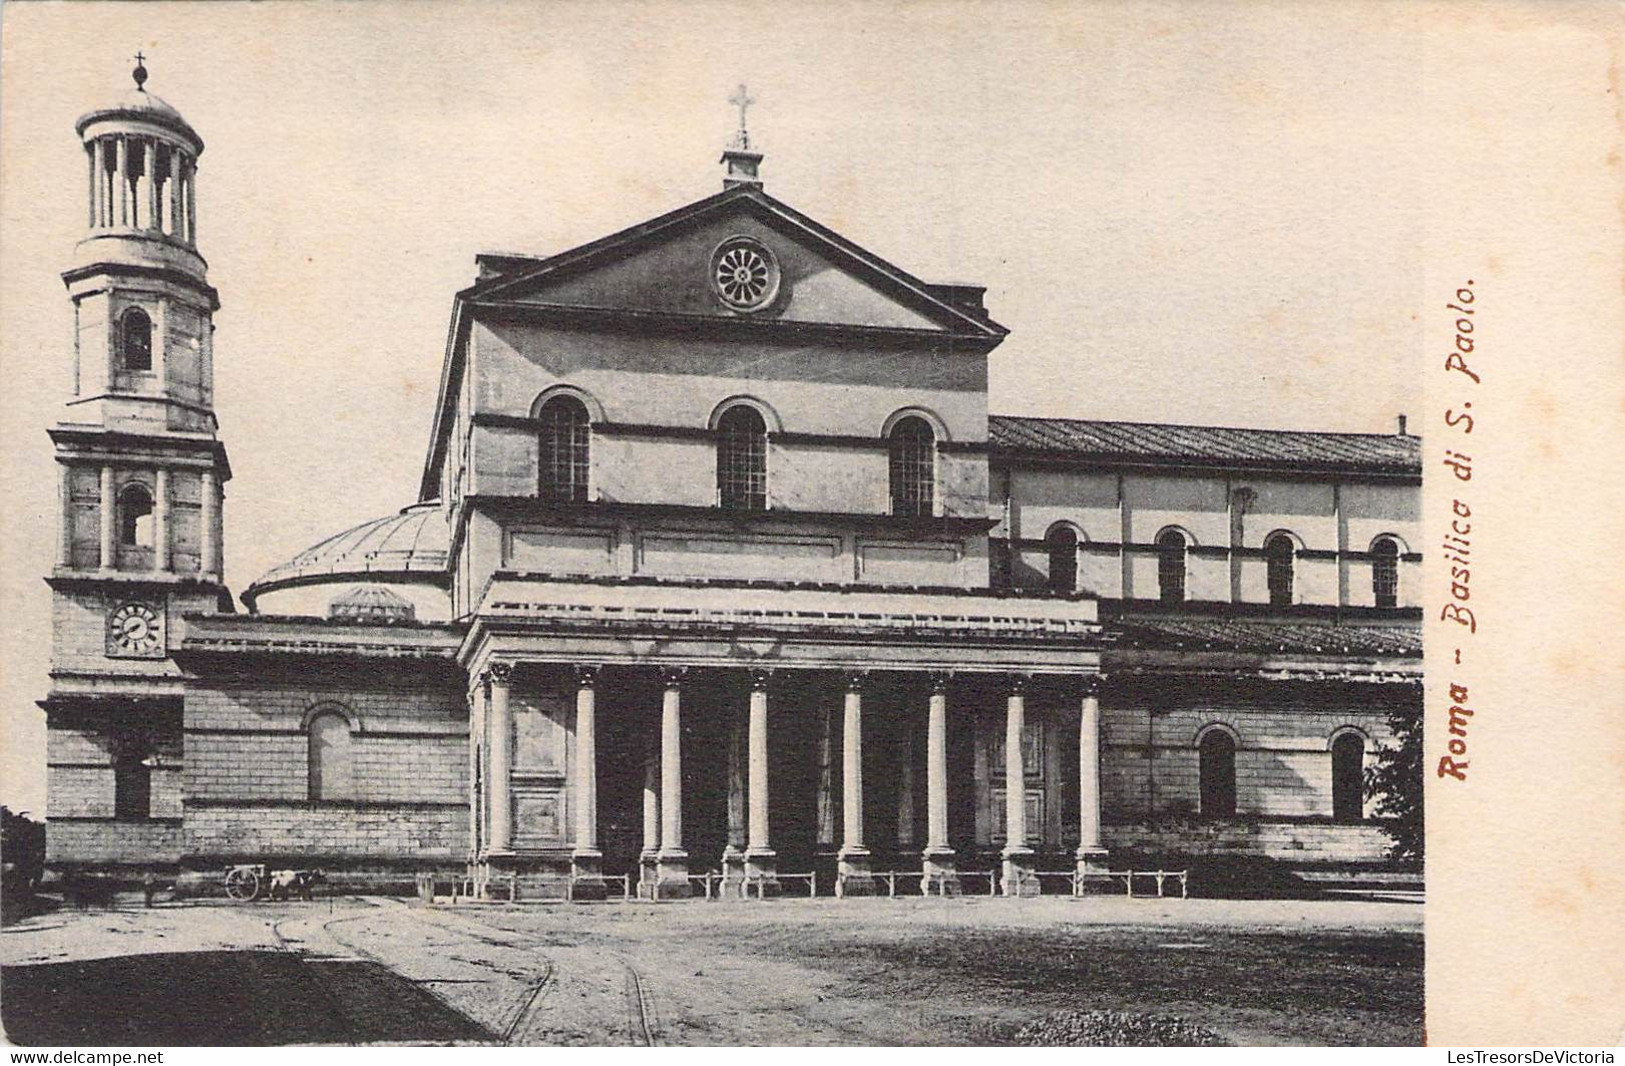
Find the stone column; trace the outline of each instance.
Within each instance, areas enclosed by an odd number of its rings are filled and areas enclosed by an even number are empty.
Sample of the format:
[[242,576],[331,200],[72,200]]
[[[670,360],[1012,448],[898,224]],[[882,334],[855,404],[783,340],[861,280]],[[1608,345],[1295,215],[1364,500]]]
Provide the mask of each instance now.
[[900,724],[897,748],[898,800],[897,839],[899,851],[913,848],[916,839],[915,776],[915,739],[916,725],[911,708],[905,708]]
[[487,670],[489,730],[489,759],[490,775],[487,784],[490,796],[490,815],[488,855],[511,855],[512,806],[510,797],[511,777],[511,726],[509,698],[514,665],[506,662],[492,662]]
[[147,206],[146,227],[162,232],[161,203],[159,185],[157,178],[158,145],[156,140],[148,139],[143,142],[144,152],[144,178],[146,185],[146,200]]
[[117,504],[113,467],[104,464],[100,473],[100,544],[99,565],[102,570],[116,570],[117,562],[116,552],[117,540]]
[[843,843],[838,855],[837,895],[872,895],[874,890],[870,864],[870,853],[864,845],[864,825],[862,767],[862,687],[865,679],[862,673],[854,673],[847,676],[843,724]]
[[1006,816],[1006,843],[1002,853],[1003,863],[1002,893],[1007,896],[1038,895],[1039,885],[1034,875],[1033,853],[1026,843],[1025,769],[1023,755],[1023,737],[1025,729],[1024,696],[1027,678],[1018,675],[1012,679],[1011,691],[1007,699],[1007,713],[1005,747]]
[[204,579],[218,579],[220,570],[219,563],[218,523],[219,503],[217,480],[214,470],[208,469],[202,472],[200,494],[201,509],[200,520],[200,569]]
[[171,148],[168,184],[170,201],[170,235],[177,240],[185,240],[185,200],[183,190],[185,166],[185,155],[177,150]]
[[776,878],[776,855],[770,844],[769,811],[768,715],[768,671],[752,671],[749,705],[748,756],[749,773],[748,780],[749,828],[746,854],[747,895],[753,886],[758,895],[774,895],[779,887]]
[[748,843],[746,765],[746,720],[731,708],[728,712],[726,757],[727,761],[727,837],[722,856],[723,883],[721,890],[723,898],[740,898],[744,896],[746,869],[745,848]]
[[597,839],[597,778],[595,693],[599,670],[596,666],[576,667],[575,760],[574,802],[575,806],[575,844],[572,854],[571,872],[572,876],[571,895],[572,899],[601,899],[607,895],[607,887],[602,878],[602,856]]
[[85,147],[88,169],[88,213],[87,226],[94,229],[97,225],[97,159],[99,155],[97,148],[98,142],[93,142]]
[[131,225],[131,210],[129,181],[128,140],[121,136],[115,139],[115,179],[117,184],[116,197],[116,224],[120,226]]
[[195,194],[195,181],[196,165],[195,161],[189,159],[185,168],[185,177],[184,181],[186,201],[186,239],[188,244],[195,247],[197,242],[197,220]]
[[661,729],[661,807],[662,825],[661,844],[657,857],[656,899],[685,898],[692,894],[688,878],[687,853],[682,844],[681,686],[684,674],[680,668],[665,671]]
[[949,842],[947,771],[947,673],[932,674],[927,729],[927,787],[928,805],[927,842],[922,857],[922,890],[924,894],[958,895],[960,887],[956,872],[954,852]]
[[1101,826],[1100,727],[1099,697],[1103,678],[1097,674],[1084,677],[1081,707],[1079,741],[1079,784],[1080,842],[1076,855],[1078,876],[1107,872],[1108,853],[1102,845]]
[[73,468],[66,464],[59,464],[59,517],[57,566],[64,568],[71,567],[73,562],[74,513],[72,489]]
[[660,800],[661,782],[659,753],[651,750],[646,757],[644,766],[642,851],[640,852],[638,898],[652,899],[656,897],[655,887],[658,879],[658,854],[660,846],[661,817]]
[[170,545],[170,480],[168,468],[159,468],[155,474],[154,511],[154,543],[153,570],[161,572],[168,571],[170,567],[171,550]]
[[479,705],[483,694],[477,689],[468,693],[466,700],[468,719],[467,747],[468,751],[467,792],[469,803],[468,843],[467,852],[470,867],[469,874],[473,876],[473,867],[479,856],[482,832],[481,817],[481,766],[483,714]]
[[107,224],[105,150],[105,140],[98,138],[91,144],[92,165],[93,169],[92,188],[93,207],[92,218],[92,226],[98,228],[103,227]]

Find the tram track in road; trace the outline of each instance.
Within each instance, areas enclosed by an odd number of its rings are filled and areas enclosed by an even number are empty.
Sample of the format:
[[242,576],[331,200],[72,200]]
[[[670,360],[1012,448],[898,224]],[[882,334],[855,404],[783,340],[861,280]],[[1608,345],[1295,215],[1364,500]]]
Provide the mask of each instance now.
[[657,1046],[656,1031],[650,1020],[653,1014],[652,999],[640,973],[630,963],[623,960],[626,975],[629,1022],[629,1030],[633,1037],[633,1043],[648,1047]]
[[[489,1042],[513,1045],[625,1041],[634,1046],[659,1046],[661,1034],[655,996],[647,977],[625,953],[597,947],[575,947],[551,938],[509,928],[468,913],[346,896],[344,901],[367,908],[330,917],[315,913],[294,913],[268,924],[279,949],[307,956],[312,963],[364,961],[409,981],[414,989],[486,1032]],[[410,938],[397,941],[406,952],[420,950],[478,968],[507,1006],[499,1013],[482,1011],[435,987],[448,979],[421,976],[421,963],[389,959],[364,945],[350,926],[378,916],[385,911],[469,946],[468,959],[444,951],[444,945],[408,947]],[[316,966],[313,973],[328,991],[337,1021],[353,1029],[363,1020],[345,1008],[353,990],[339,987],[328,967]],[[516,994],[502,992],[504,979],[523,982]],[[616,1035],[624,1024],[624,1037]]]
[[[561,970],[557,960],[539,953],[560,950],[560,945],[543,938],[499,926],[462,912],[436,911],[436,917],[453,918],[462,923],[480,928],[484,933],[470,931],[466,934],[488,945],[537,952],[548,964],[550,970],[533,987],[521,1010],[508,1025],[504,1038],[507,1043],[525,1043],[547,1002],[546,992],[558,987]],[[660,1031],[655,996],[646,977],[624,953],[599,950],[596,955],[613,962],[620,969],[628,1040],[634,1046],[660,1046]],[[566,978],[572,976],[567,967],[561,974]]]
[[[500,1037],[503,1044],[515,1045],[529,1029],[529,1024],[543,1004],[545,994],[556,985],[557,965],[540,950],[548,946],[537,938],[529,937],[483,923],[464,915],[455,915],[464,922],[488,931],[484,934],[463,928],[459,934],[486,946],[530,951],[543,968],[541,974],[527,985],[512,1016],[503,1026]],[[414,917],[445,931],[450,931],[453,924],[440,919],[453,916],[448,912],[435,912],[436,917],[432,919],[424,911],[413,911]],[[492,937],[489,933],[501,933],[503,938]]]
[[[347,1010],[345,1006],[355,995],[354,982],[337,982],[330,967],[320,964],[366,962],[405,984],[396,987],[410,989],[407,1000],[415,995],[466,1024],[471,1031],[485,1034],[487,1040],[494,1042],[502,1038],[493,1028],[473,1017],[460,1005],[434,987],[437,982],[432,978],[415,978],[404,972],[398,963],[393,963],[340,931],[338,927],[366,920],[389,908],[376,900],[354,896],[342,898],[346,902],[365,906],[367,910],[322,919],[320,914],[294,914],[270,923],[271,932],[280,949],[302,955],[315,964],[311,970],[329,991],[327,1001],[333,1004],[335,1013],[354,1031],[365,1024],[366,1019]],[[289,926],[304,925],[301,936],[291,936]],[[411,914],[411,909],[396,902],[401,911]],[[312,943],[312,939],[329,941],[331,945]],[[534,998],[531,990],[527,989],[526,1002]]]

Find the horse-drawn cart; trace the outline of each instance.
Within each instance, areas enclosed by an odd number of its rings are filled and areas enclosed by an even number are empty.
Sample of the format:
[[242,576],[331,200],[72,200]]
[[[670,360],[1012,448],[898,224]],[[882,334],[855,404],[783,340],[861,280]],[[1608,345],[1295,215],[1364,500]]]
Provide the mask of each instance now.
[[268,883],[267,870],[265,864],[240,864],[228,868],[225,873],[224,885],[227,896],[233,900],[241,902],[251,901],[260,898]]
[[298,898],[308,901],[313,900],[312,887],[327,882],[322,870],[308,869],[285,869],[269,870],[265,864],[256,864],[238,864],[227,868],[224,875],[224,886],[227,896],[234,901],[244,902],[265,899],[274,901]]

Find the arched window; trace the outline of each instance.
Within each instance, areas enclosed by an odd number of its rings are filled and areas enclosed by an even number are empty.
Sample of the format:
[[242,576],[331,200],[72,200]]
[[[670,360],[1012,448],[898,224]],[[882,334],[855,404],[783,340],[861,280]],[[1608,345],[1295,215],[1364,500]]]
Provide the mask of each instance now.
[[118,517],[119,541],[122,546],[129,547],[151,548],[154,544],[153,513],[152,497],[143,485],[133,484],[123,489],[118,498]]
[[144,310],[132,307],[126,310],[119,319],[119,351],[122,368],[129,371],[150,371],[152,367],[152,322]]
[[899,420],[891,430],[889,448],[890,491],[893,514],[903,516],[933,515],[934,510],[935,464],[936,442],[932,428],[923,418],[908,416]]
[[145,820],[151,817],[151,759],[138,752],[129,752],[120,756],[114,764],[114,815],[117,820]]
[[558,395],[545,402],[539,413],[539,470],[540,474],[539,493],[543,499],[565,502],[585,502],[588,498],[590,447],[590,420],[587,407],[573,396]]
[[308,798],[312,800],[339,800],[352,798],[353,790],[350,723],[343,715],[332,711],[324,711],[312,717],[308,725]]
[[721,508],[737,510],[765,510],[767,505],[766,426],[761,414],[748,404],[739,404],[728,409],[718,421],[717,470],[718,497]]
[[1229,733],[1219,728],[1212,728],[1202,735],[1199,748],[1200,813],[1207,817],[1230,817],[1236,813],[1236,772],[1235,765],[1236,745]]
[[1399,578],[1398,572],[1399,552],[1398,544],[1391,538],[1385,537],[1377,540],[1371,547],[1373,593],[1375,605],[1380,608],[1392,608],[1397,606]]
[[1052,591],[1073,593],[1077,587],[1078,561],[1078,538],[1075,530],[1065,525],[1057,525],[1048,532],[1045,542],[1048,559],[1048,586]]
[[1158,560],[1159,597],[1163,603],[1182,603],[1186,596],[1186,561],[1188,545],[1184,534],[1178,530],[1170,529],[1160,534],[1156,541]]
[[1283,533],[1276,533],[1267,538],[1264,548],[1266,560],[1269,601],[1273,606],[1291,605],[1294,601],[1294,566],[1296,546],[1291,537]]
[[1334,821],[1341,823],[1357,823],[1363,818],[1364,773],[1364,741],[1360,735],[1351,731],[1343,733],[1334,740],[1331,748],[1332,766],[1332,800]]

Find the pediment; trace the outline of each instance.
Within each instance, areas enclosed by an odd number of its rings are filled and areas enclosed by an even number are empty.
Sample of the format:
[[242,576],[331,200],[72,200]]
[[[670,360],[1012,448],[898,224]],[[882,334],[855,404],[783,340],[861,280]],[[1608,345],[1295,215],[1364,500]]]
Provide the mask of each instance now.
[[499,303],[697,319],[741,319],[759,323],[809,324],[997,339],[1006,332],[977,307],[964,302],[966,289],[929,286],[755,189],[740,187],[577,249],[544,260],[505,259],[500,273],[464,294],[476,303]]

